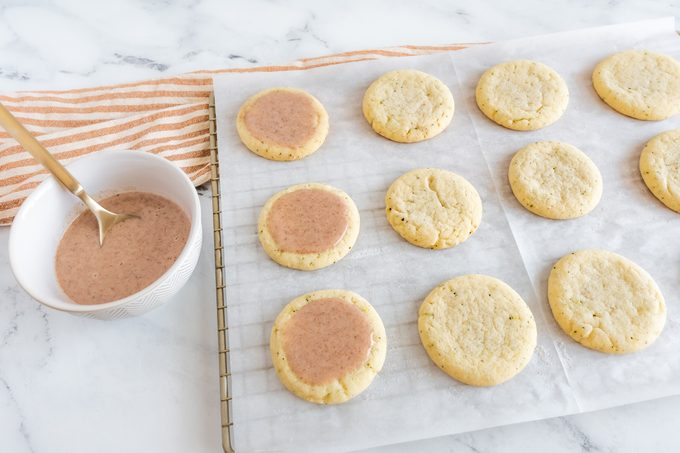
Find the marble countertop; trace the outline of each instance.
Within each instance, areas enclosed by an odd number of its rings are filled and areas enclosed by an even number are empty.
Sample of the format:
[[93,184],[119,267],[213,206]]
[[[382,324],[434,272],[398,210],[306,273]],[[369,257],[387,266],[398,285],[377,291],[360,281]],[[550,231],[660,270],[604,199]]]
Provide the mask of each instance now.
[[[202,69],[285,63],[301,58],[351,50],[406,44],[433,44],[488,41],[670,15],[680,18],[680,3],[674,0],[639,2],[585,0],[553,2],[535,0],[474,2],[402,1],[357,2],[351,7],[310,1],[284,2],[260,0],[228,4],[215,0],[163,0],[96,2],[81,0],[5,0],[0,3],[0,90],[70,88],[136,80]],[[142,317],[112,322],[77,318],[41,307],[18,286],[9,269],[7,246],[9,228],[0,228],[0,451],[13,453],[32,452],[220,452],[213,274],[210,261],[211,241],[204,241],[204,256],[190,282],[172,302]],[[680,451],[680,432],[676,429],[680,408],[680,396],[600,411],[379,448],[371,452],[588,451]],[[211,231],[209,197],[202,191],[205,233]]]

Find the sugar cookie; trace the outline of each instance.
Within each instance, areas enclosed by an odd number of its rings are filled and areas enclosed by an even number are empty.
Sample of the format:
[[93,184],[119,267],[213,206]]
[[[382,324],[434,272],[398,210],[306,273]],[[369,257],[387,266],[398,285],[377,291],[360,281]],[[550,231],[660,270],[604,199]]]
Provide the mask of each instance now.
[[366,119],[378,134],[397,142],[410,143],[429,139],[439,134],[450,124],[454,111],[454,99],[448,87],[436,77],[417,70],[397,70],[386,73],[374,81],[366,91],[363,100],[363,112]]
[[508,175],[510,185],[517,200],[527,209],[535,214],[552,219],[569,219],[583,216],[596,207],[602,195],[602,177],[596,165],[581,151],[570,144],[552,141],[532,143],[518,151],[510,163]]
[[322,104],[314,97],[305,91],[293,88],[272,88],[258,93],[248,99],[241,107],[238,113],[236,125],[238,134],[247,148],[257,155],[271,160],[282,161],[298,160],[316,151],[323,143],[328,133],[329,126],[328,115]]
[[476,101],[481,111],[490,119],[500,125],[510,129],[522,131],[535,130],[545,127],[557,121],[562,115],[566,109],[569,101],[569,93],[566,83],[558,73],[546,65],[538,62],[526,60],[518,60],[501,63],[488,69],[481,77],[476,88]]
[[583,250],[563,256],[553,267],[548,282],[548,298],[553,315],[561,328],[576,341],[589,348],[606,353],[629,353],[645,348],[655,341],[663,329],[667,317],[664,299],[658,287],[650,275],[638,265],[618,254],[601,250]]
[[603,60],[596,66],[592,75],[593,86],[598,95],[612,108],[622,114],[641,120],[662,120],[674,115],[680,113],[680,63],[671,57],[666,55],[653,53],[648,51],[629,50],[615,54]]
[[323,404],[333,404],[345,402],[365,390],[383,366],[386,353],[386,336],[383,324],[378,314],[368,302],[356,293],[343,290],[322,290],[299,296],[288,304],[276,318],[270,337],[270,349],[276,374],[285,387],[299,397],[311,402]]
[[535,321],[530,309],[523,300],[510,286],[495,278],[483,275],[464,275],[444,282],[431,291],[422,304],[419,311],[418,326],[422,343],[433,362],[450,376],[466,384],[478,386],[491,386],[505,382],[520,372],[531,359],[537,340],[537,331]]
[[480,224],[482,215],[482,202],[476,190],[466,179],[447,170],[427,168],[410,171],[396,179],[389,188],[385,197],[387,219],[391,225],[404,239],[413,244],[424,248],[441,249],[454,246],[468,239],[476,230]]
[[653,138],[645,145],[640,158],[639,166],[643,180],[652,193],[669,208],[680,213],[680,128],[660,134]]
[[360,225],[359,212],[353,201],[345,192],[325,184],[310,183],[292,186],[278,193],[269,199],[261,211],[258,224],[258,233],[261,244],[268,255],[276,262],[287,267],[303,270],[312,270],[322,268],[332,264],[347,255],[355,243],[358,236]]

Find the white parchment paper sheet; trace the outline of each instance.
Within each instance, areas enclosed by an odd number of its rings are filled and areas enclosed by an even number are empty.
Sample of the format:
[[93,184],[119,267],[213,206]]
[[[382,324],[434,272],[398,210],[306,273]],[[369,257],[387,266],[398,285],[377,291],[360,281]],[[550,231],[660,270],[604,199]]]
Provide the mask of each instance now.
[[[680,42],[672,39],[673,21],[669,19],[566,33],[475,48],[447,55],[372,61],[294,72],[227,74],[214,77],[220,156],[234,413],[236,451],[292,450],[297,451],[340,451],[430,437],[576,412],[676,393],[680,374],[678,311],[680,243],[676,240],[680,221],[648,193],[636,172],[636,159],[642,144],[656,132],[678,126],[678,122],[644,123],[624,118],[600,103],[590,87],[589,74],[596,60],[619,49],[640,46],[677,55]],[[279,384],[269,358],[268,341],[273,320],[286,303],[302,293],[325,288],[352,289],[367,298],[380,314],[387,328],[388,350],[385,367],[370,387],[358,397],[340,406],[317,406],[296,398]],[[473,388],[452,380],[431,363],[420,344],[416,324],[419,303],[435,285],[449,278],[466,273],[483,273],[503,279],[522,295],[535,314],[539,335],[535,356],[525,370],[513,380],[493,388]],[[669,304],[669,322],[661,339],[651,348],[633,356],[611,357],[585,350],[561,334],[546,307],[545,282],[551,263],[564,253],[587,246],[607,248],[625,254],[647,268],[658,281]],[[343,189],[354,199],[361,213],[361,232],[356,246],[348,256],[331,267],[310,273],[283,268],[271,261],[259,245],[256,223],[260,208],[277,191],[302,182],[323,182]],[[420,249],[405,242],[389,227],[384,214],[384,193],[395,178],[410,169],[429,166],[449,169],[467,178],[479,192],[485,208],[481,227],[468,241],[450,250],[435,251]],[[601,205],[584,220],[552,223],[522,211],[506,185],[507,165],[514,151],[525,144],[542,138],[567,140],[591,155],[604,174],[605,192]],[[309,90],[326,106],[332,128],[322,149],[300,162],[269,162],[247,151],[235,132],[235,117],[241,103],[254,92],[274,86],[292,86]],[[500,61],[521,57],[545,61],[564,76],[572,93],[569,109],[562,120],[544,131],[525,133],[504,130],[485,119],[474,105],[474,84],[485,68]],[[362,94],[370,82],[388,70],[413,67],[437,76],[452,89],[457,108],[451,126],[438,137],[418,144],[397,144],[374,134],[361,113]]]
[[[680,61],[680,37],[676,34],[674,18],[568,33],[563,33],[478,47],[451,54],[465,97],[456,99],[464,102],[471,114],[485,156],[489,164],[507,215],[527,268],[539,295],[544,316],[551,320],[552,316],[547,301],[547,281],[552,265],[563,255],[583,248],[602,248],[622,254],[642,266],[654,277],[666,299],[668,318],[663,334],[650,348],[633,355],[606,355],[583,348],[564,334],[554,322],[549,323],[577,401],[582,410],[591,410],[680,393],[680,216],[660,203],[646,187],[639,173],[639,157],[645,143],[660,132],[680,128],[680,116],[657,122],[640,121],[617,113],[599,99],[591,84],[592,69],[597,62],[615,52],[631,49],[645,49],[670,55]],[[528,144],[539,140],[557,140],[571,143],[583,151],[595,162],[603,175],[604,189],[601,202],[589,215],[571,221],[552,221],[531,214],[516,201],[507,182],[507,169],[514,152]],[[533,59],[548,64],[564,78],[570,90],[570,104],[563,117],[551,126],[535,132],[510,132],[486,119],[476,107],[473,89],[485,69],[501,61],[511,59]]]

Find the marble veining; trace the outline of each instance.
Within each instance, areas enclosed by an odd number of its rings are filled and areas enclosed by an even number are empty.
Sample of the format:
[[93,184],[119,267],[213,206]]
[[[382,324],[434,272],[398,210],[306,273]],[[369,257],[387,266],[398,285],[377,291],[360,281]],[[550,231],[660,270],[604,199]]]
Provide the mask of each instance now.
[[[539,0],[471,2],[385,0],[355,4],[258,0],[237,3],[209,0],[87,2],[83,0],[5,0],[0,3],[0,91],[71,88],[138,80],[196,70],[287,63],[300,58],[358,49],[407,44],[433,44],[488,41],[670,15],[680,16],[680,3],[676,0],[639,2],[582,0],[549,2]],[[220,450],[213,275],[209,257],[213,242],[205,239],[200,263],[187,286],[168,304],[138,318],[109,322],[78,318],[39,306],[18,286],[9,268],[7,244],[9,228],[0,228],[0,451],[12,453],[109,452],[214,452]],[[680,397],[671,397],[618,408],[367,450],[375,453],[423,451],[435,452],[544,451],[561,452],[680,451],[680,434],[677,429]],[[209,191],[200,189],[205,237],[210,238],[211,224]]]
[[552,2],[525,0],[519,3],[496,0],[484,2],[453,2],[400,0],[356,3],[353,8],[339,3],[318,4],[310,0],[288,3],[272,0],[253,0],[233,4],[216,0],[142,1],[90,2],[83,0],[4,0],[0,5],[0,90],[78,87],[143,79],[193,70],[289,63],[295,59],[351,50],[409,44],[435,44],[497,40],[612,23],[678,14],[680,4],[675,0],[638,2],[580,0]]

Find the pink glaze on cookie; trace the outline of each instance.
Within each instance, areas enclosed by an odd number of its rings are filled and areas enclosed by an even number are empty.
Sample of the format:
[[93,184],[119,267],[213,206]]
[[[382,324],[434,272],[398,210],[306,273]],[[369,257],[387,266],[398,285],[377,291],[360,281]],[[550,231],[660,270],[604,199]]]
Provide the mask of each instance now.
[[282,196],[275,201],[268,215],[267,222],[267,227],[274,241],[281,251],[296,253],[318,253],[326,251],[334,247],[343,237],[349,226],[349,216],[347,202],[337,194],[321,189],[299,189]]
[[293,315],[284,327],[283,338],[283,348],[291,370],[302,380],[311,385],[323,385],[340,378],[357,369],[367,360],[372,343],[372,328],[365,314],[357,307],[351,303],[339,298],[325,298],[311,301]]
[[244,122],[251,135],[261,141],[291,148],[303,147],[313,136],[319,124],[319,116],[310,98],[302,93],[279,90],[274,90],[260,97],[246,110],[244,117]]

